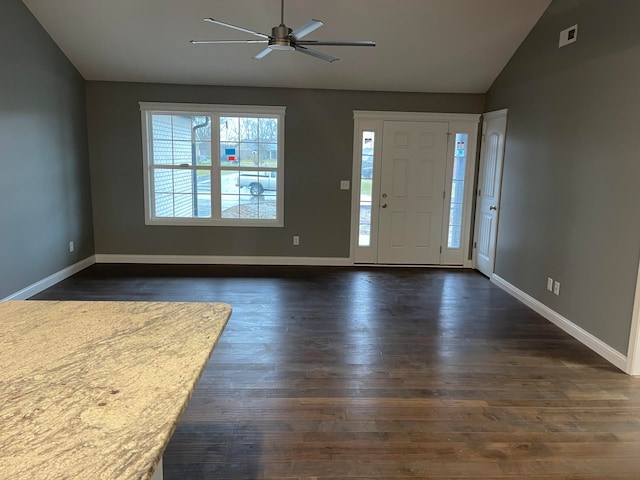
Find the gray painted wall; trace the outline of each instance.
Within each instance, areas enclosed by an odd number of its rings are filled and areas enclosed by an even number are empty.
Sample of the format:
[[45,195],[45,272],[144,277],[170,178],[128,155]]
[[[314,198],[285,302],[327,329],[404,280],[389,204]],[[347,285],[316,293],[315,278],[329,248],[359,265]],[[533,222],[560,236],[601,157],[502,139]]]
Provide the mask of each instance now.
[[[349,257],[350,243],[351,192],[338,190],[340,180],[351,179],[353,150],[353,110],[419,111],[463,113],[481,113],[484,107],[485,95],[419,94],[291,89],[278,89],[95,82],[87,82],[89,139],[96,249],[97,254],[120,254],[327,257]],[[285,228],[146,226],[144,222],[142,141],[139,101],[265,105],[286,106],[285,133]],[[301,235],[301,246],[292,247],[292,235]]]
[[[19,0],[1,0],[0,5],[0,161],[2,167],[0,187],[0,299],[94,254],[87,140],[84,80]],[[68,244],[73,239],[76,249],[74,253],[69,252]]]
[[[490,89],[487,100],[488,110],[509,108],[506,148],[496,263],[497,274],[622,353],[627,351],[640,249],[640,162],[638,158],[638,113],[640,109],[640,30],[636,24],[640,14],[640,2],[633,0],[555,0]],[[579,23],[577,43],[558,49],[559,31]],[[562,282],[558,298],[545,290],[547,276]]]

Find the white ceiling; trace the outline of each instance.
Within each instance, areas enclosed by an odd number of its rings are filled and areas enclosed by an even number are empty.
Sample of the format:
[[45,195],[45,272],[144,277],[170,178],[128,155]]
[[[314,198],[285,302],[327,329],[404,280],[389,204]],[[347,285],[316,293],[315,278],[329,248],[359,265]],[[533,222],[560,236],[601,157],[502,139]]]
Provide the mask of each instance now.
[[210,17],[270,35],[272,27],[280,23],[280,0],[22,0],[84,77],[88,80],[128,81],[167,83],[426,92],[485,93],[552,0],[288,0],[285,4],[285,24],[294,29],[313,18],[324,21],[325,25],[305,38],[312,40],[376,40],[377,47],[315,47],[341,59],[337,62],[329,63],[295,52],[275,52],[260,61],[251,58],[265,47],[261,45],[191,45],[191,39],[256,39],[249,35],[202,21]]

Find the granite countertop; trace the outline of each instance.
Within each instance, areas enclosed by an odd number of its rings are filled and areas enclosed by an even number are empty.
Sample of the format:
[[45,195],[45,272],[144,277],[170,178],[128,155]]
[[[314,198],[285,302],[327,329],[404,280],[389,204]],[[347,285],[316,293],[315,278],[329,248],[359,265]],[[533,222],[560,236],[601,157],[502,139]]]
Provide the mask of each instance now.
[[204,368],[231,314],[231,306],[219,303],[20,301],[0,302],[0,478],[16,480],[59,479],[128,479],[143,480],[151,477]]

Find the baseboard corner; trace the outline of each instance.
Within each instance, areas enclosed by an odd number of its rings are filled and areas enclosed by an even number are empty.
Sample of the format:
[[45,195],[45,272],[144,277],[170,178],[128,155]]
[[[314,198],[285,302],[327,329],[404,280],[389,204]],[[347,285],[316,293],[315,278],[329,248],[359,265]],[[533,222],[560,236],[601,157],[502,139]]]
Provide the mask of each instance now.
[[43,291],[48,288],[73,275],[96,263],[96,255],[91,255],[91,256],[59,271],[16,292],[0,300],[0,301],[17,300],[25,300]]
[[553,310],[539,301],[527,294],[496,274],[493,274],[490,279],[494,284],[535,311],[549,321],[589,348],[619,369],[628,374],[627,357],[595,336]]

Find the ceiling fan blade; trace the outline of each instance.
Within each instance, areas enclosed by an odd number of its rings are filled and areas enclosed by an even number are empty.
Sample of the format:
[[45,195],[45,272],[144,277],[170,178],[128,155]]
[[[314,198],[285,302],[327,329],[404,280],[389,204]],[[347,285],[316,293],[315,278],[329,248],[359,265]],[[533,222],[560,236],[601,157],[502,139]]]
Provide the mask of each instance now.
[[195,45],[202,44],[267,44],[269,40],[205,40],[201,41],[197,40],[191,40],[190,43]]
[[338,58],[334,57],[318,51],[309,49],[305,47],[300,45],[295,45],[295,51],[309,55],[323,60],[329,62],[333,62],[339,60]]
[[253,57],[255,59],[261,59],[273,51],[271,48],[266,48]]
[[376,47],[376,41],[333,41],[311,40],[300,40],[295,42],[296,44],[306,46],[306,45],[317,46],[367,46]]
[[240,31],[263,38],[268,39],[269,37],[268,35],[250,30],[242,27],[237,26],[227,23],[216,20],[212,18],[205,18],[204,21],[222,26]]
[[325,24],[321,21],[313,19],[308,22],[295,30],[291,33],[291,37],[297,40],[302,38],[307,35],[311,33]]

